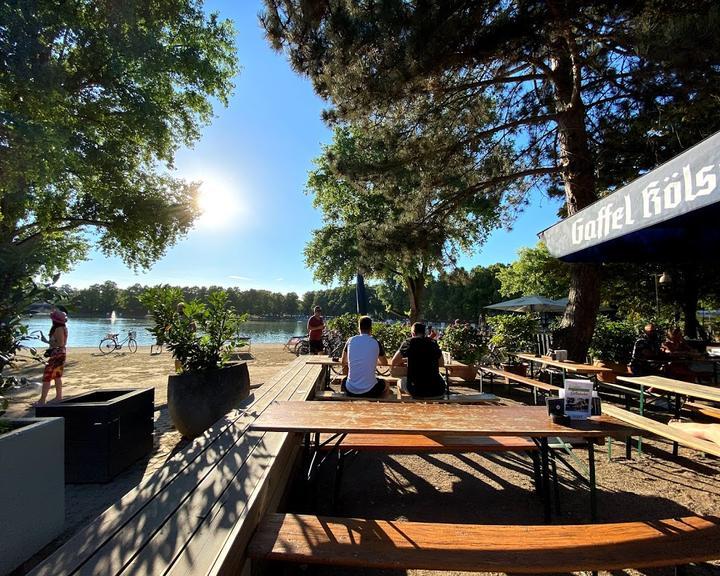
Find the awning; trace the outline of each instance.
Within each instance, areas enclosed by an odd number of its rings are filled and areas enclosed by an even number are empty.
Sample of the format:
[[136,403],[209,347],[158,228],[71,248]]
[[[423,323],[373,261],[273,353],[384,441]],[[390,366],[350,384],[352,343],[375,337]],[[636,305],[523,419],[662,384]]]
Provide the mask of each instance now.
[[720,244],[720,131],[657,168],[539,234],[552,255],[568,262],[620,262],[647,261],[664,262],[717,260]]
[[567,301],[561,304],[554,300],[540,296],[534,295],[530,295],[486,306],[484,308],[494,310],[518,312],[560,312],[564,311]]

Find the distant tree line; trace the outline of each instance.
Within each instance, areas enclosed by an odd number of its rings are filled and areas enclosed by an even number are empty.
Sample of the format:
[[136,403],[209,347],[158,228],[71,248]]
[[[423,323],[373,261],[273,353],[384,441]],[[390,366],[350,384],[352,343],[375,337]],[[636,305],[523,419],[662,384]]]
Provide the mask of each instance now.
[[[462,268],[441,275],[429,283],[426,289],[427,301],[424,318],[432,321],[460,319],[475,322],[483,306],[498,301],[500,297],[497,272],[506,266],[497,264],[489,267],[476,267],[469,271]],[[284,293],[255,289],[243,290],[236,288],[225,288],[229,296],[229,304],[239,311],[256,317],[279,318],[302,316],[309,314],[315,305],[322,306],[324,315],[333,316],[356,312],[356,299],[355,284],[326,289],[307,291],[301,296],[294,292]],[[148,287],[138,283],[122,289],[112,280],[82,288],[74,288],[68,285],[62,286],[63,302],[73,315],[105,317],[113,311],[118,315],[128,317],[144,317],[148,312],[138,298]],[[407,317],[409,312],[407,293],[403,285],[390,282],[367,286],[368,312],[372,317],[402,319]],[[198,287],[180,287],[186,300],[200,299],[204,301],[209,293],[223,288],[219,286]]]

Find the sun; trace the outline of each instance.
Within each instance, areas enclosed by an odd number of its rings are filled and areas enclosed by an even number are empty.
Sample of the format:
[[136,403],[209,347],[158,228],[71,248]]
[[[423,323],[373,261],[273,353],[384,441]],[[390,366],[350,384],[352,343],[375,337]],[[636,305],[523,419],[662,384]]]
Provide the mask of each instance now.
[[229,180],[215,175],[200,178],[201,183],[197,200],[198,207],[201,211],[201,215],[196,222],[197,226],[203,228],[224,228],[236,221],[241,212],[240,195],[239,189]]

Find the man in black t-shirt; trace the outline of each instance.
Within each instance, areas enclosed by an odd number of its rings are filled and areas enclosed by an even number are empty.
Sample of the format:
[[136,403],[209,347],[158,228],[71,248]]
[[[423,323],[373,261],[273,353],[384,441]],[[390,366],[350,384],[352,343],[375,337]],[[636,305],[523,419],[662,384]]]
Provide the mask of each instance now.
[[444,365],[443,357],[437,342],[425,336],[425,325],[421,323],[414,323],[411,329],[412,337],[404,341],[392,359],[391,365],[402,365],[407,359],[407,390],[414,397],[423,398],[438,397],[443,395],[445,391],[445,383],[439,372],[439,367]]

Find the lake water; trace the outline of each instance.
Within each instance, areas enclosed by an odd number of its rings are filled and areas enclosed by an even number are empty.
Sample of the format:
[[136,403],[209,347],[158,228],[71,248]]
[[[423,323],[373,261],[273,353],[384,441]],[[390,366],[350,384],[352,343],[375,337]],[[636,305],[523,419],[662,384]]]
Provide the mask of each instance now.
[[[122,338],[126,336],[128,331],[136,331],[136,340],[140,346],[149,346],[154,343],[154,337],[147,331],[152,325],[152,320],[147,318],[117,318],[114,322],[107,318],[71,318],[68,322],[68,329],[69,337],[68,346],[75,347],[96,347],[104,336],[109,332],[120,333]],[[264,321],[250,320],[242,324],[241,333],[252,338],[252,343],[285,343],[290,337],[306,333],[306,320],[274,321]],[[39,315],[27,318],[23,321],[31,331],[41,329],[46,336],[52,324],[48,316]]]

